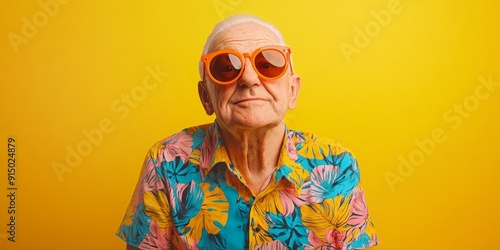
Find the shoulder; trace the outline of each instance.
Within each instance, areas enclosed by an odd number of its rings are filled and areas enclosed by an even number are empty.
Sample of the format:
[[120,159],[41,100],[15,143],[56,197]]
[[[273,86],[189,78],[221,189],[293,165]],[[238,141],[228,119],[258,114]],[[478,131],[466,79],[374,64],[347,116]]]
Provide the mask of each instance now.
[[288,143],[293,145],[296,149],[297,153],[305,157],[312,158],[320,158],[327,157],[344,156],[350,158],[355,159],[355,156],[349,148],[345,147],[337,141],[327,137],[318,136],[313,133],[294,130],[288,130]]
[[162,160],[171,161],[177,157],[179,157],[184,161],[187,159],[195,148],[199,147],[212,124],[205,124],[186,128],[165,138],[161,140],[156,142],[150,149],[148,153],[149,157],[155,160]]
[[293,131],[289,131],[289,140],[293,141],[296,148],[296,157],[295,161],[309,174],[313,190],[323,190],[329,198],[341,195],[345,197],[349,196],[352,191],[360,182],[360,173],[357,161],[355,157],[351,151],[336,141],[326,137],[319,137],[311,133]]

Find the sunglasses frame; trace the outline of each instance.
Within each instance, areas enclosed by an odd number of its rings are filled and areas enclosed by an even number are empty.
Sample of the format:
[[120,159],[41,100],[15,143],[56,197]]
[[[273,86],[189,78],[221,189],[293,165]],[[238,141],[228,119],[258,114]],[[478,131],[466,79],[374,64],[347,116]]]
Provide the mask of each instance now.
[[[214,82],[221,85],[228,85],[233,83],[239,80],[245,69],[245,58],[249,58],[253,68],[260,78],[266,80],[274,80],[279,78],[283,76],[287,70],[289,66],[293,75],[293,70],[291,66],[290,57],[291,51],[290,47],[277,45],[272,45],[270,46],[266,46],[256,49],[252,54],[246,53],[242,54],[234,50],[228,49],[216,51],[202,56],[201,60],[204,65],[203,68],[203,81],[205,81],[206,73],[208,74],[210,79]],[[238,75],[234,79],[227,82],[223,82],[218,80],[213,77],[210,68],[210,63],[212,59],[221,54],[232,54],[238,57],[242,63],[242,66]],[[283,55],[285,59],[285,68],[282,73],[275,77],[268,77],[261,74],[257,69],[254,63],[256,56],[266,50],[273,50],[277,51]]]

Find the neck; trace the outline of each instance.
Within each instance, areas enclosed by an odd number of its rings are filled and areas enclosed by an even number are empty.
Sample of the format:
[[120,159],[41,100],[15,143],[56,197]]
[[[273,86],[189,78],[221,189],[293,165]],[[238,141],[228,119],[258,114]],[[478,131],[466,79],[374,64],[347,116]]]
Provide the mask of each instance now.
[[283,122],[273,127],[268,127],[252,129],[241,129],[229,130],[221,126],[221,133],[229,156],[236,169],[241,173],[246,182],[248,188],[256,195],[268,184],[269,180],[277,165],[283,141],[285,131]]

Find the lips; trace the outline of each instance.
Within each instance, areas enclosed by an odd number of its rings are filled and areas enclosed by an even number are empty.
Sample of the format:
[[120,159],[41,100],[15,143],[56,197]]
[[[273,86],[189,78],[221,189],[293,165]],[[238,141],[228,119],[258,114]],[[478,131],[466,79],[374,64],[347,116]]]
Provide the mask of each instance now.
[[233,103],[238,104],[247,102],[258,101],[262,101],[265,99],[259,98],[245,98],[241,99]]

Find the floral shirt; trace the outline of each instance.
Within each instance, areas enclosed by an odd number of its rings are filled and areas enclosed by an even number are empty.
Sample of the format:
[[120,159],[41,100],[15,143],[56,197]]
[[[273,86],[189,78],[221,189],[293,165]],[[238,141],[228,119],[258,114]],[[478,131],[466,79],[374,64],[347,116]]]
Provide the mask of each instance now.
[[152,147],[147,155],[135,192],[117,233],[127,244],[143,249],[343,249],[361,249],[379,244],[365,201],[364,193],[359,183],[360,175],[356,159],[349,151],[335,142],[318,138],[311,134],[285,129],[285,136],[278,164],[268,185],[257,195],[253,196],[240,172],[232,165],[224,145],[217,125],[214,123],[186,129],[159,142]]

